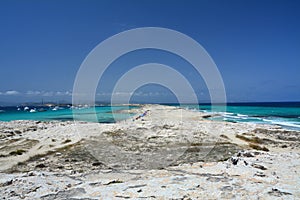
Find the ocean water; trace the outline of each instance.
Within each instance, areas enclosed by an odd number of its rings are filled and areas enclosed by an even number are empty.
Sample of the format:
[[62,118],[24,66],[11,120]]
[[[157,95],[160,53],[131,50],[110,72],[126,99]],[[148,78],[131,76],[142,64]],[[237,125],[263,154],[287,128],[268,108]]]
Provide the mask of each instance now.
[[[209,119],[223,121],[233,122],[252,123],[271,124],[280,126],[283,128],[293,130],[300,130],[300,102],[280,102],[276,103],[229,103],[226,107],[222,106],[215,106],[213,111],[217,111],[218,117],[216,116]],[[210,105],[203,105],[182,105],[182,107],[189,109],[195,110],[199,110],[201,112],[211,113],[212,109]],[[223,111],[219,113],[218,111]]]
[[25,106],[15,107],[0,107],[0,121],[25,120],[32,120],[49,121],[53,120],[68,121],[76,120],[83,121],[105,123],[113,123],[117,121],[126,119],[134,115],[127,112],[117,112],[124,110],[129,110],[137,107],[131,106],[98,106],[94,108],[85,107],[81,108],[71,108],[70,106],[62,107],[44,107],[28,106],[28,110]]
[[[278,125],[286,129],[296,130],[300,130],[300,102],[294,102],[292,103],[229,103],[226,107],[222,106],[215,106],[213,114],[217,113],[217,116],[210,118],[212,120],[233,122],[269,124]],[[99,106],[94,108],[87,108],[73,109],[69,107],[40,107],[28,106],[29,110],[24,110],[25,107],[0,107],[0,121],[25,120],[37,120],[46,121],[55,120],[68,121],[73,120],[88,121],[104,123],[113,123],[116,121],[123,120],[131,117],[134,115],[124,112],[119,112],[119,111],[137,108],[134,106]],[[179,105],[185,109],[198,110],[196,111],[212,114],[211,106],[206,104],[202,104],[198,105]],[[30,112],[31,109],[36,109],[36,112]],[[179,106],[178,104],[169,104],[167,105]],[[38,110],[44,111],[42,113]],[[96,118],[94,117],[96,112]]]

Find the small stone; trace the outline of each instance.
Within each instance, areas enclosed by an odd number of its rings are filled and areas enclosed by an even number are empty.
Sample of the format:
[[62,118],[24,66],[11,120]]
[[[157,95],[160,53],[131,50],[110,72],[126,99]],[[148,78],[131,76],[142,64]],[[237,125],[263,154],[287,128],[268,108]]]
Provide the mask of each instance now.
[[14,133],[16,134],[20,134],[23,133],[19,130],[15,130]]
[[233,189],[233,187],[229,186],[225,186],[221,188],[221,191],[232,191]]
[[99,166],[104,164],[100,162],[94,162],[96,163],[92,163],[92,166]]
[[287,192],[280,191],[279,189],[273,188],[272,187],[272,191],[268,192],[268,194],[273,196],[280,197],[284,195],[293,195],[291,193]]
[[118,179],[117,180],[113,180],[108,182],[102,185],[108,185],[120,183],[122,183],[124,182]]
[[42,163],[37,165],[36,164],[36,168],[45,168],[46,166],[46,165]]
[[233,165],[237,165],[237,164],[239,160],[239,158],[232,157],[231,160],[231,161]]
[[267,168],[265,166],[253,163],[254,164],[251,164],[252,167],[263,170],[267,170]]
[[33,172],[28,172],[28,176],[34,176],[37,175]]
[[261,172],[256,172],[254,175],[254,176],[265,177],[267,176]]
[[254,155],[250,152],[246,152],[242,155],[245,157],[254,157]]
[[13,179],[10,180],[3,183],[0,183],[0,187],[8,186],[12,184],[13,183]]

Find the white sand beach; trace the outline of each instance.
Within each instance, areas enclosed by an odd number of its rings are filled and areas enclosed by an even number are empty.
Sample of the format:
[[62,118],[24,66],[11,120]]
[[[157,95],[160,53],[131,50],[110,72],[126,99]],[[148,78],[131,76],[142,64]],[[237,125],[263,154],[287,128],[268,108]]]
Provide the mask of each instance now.
[[300,134],[296,131],[284,130],[277,126],[245,123],[234,123],[213,121],[206,119],[205,113],[170,106],[154,105],[144,105],[134,111],[138,114],[132,118],[113,124],[104,124],[81,122],[60,122],[22,121],[0,122],[0,196],[4,199],[221,199],[300,199]]

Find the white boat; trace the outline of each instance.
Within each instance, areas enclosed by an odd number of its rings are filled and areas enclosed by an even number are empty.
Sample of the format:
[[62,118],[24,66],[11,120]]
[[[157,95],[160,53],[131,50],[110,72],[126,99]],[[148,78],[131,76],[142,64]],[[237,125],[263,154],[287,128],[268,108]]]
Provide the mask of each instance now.
[[56,106],[51,110],[56,111],[61,109],[63,108],[58,107],[60,106]]
[[39,111],[37,112],[46,112],[47,110],[43,108],[41,108],[37,110]]
[[24,111],[28,111],[29,109],[30,108],[26,106],[25,108],[24,106]]
[[34,113],[32,112],[36,112],[36,111],[35,107],[34,109],[32,109],[28,112]]

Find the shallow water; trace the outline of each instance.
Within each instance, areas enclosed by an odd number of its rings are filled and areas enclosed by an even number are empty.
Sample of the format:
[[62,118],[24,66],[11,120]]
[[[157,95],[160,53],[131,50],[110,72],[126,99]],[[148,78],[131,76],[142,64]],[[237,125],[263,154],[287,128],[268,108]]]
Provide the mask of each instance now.
[[132,116],[132,114],[125,112],[119,113],[118,111],[131,109],[137,107],[131,106],[98,106],[94,108],[90,107],[78,108],[74,109],[68,106],[64,107],[44,107],[28,106],[28,110],[26,107],[22,106],[23,107],[0,107],[0,121],[25,120],[30,120],[51,121],[51,120],[70,121],[75,120],[92,122],[109,123],[113,123],[120,120],[126,119]]
[[229,104],[225,107],[226,106],[214,106],[214,111],[210,105],[181,105],[182,107],[194,110],[200,110],[201,112],[214,113],[218,113],[219,115],[210,119],[215,120],[234,122],[243,122],[254,123],[271,124],[278,125],[284,128],[295,130],[300,130],[300,102],[294,102],[292,103],[239,103]]

